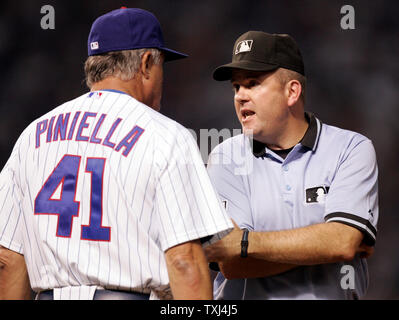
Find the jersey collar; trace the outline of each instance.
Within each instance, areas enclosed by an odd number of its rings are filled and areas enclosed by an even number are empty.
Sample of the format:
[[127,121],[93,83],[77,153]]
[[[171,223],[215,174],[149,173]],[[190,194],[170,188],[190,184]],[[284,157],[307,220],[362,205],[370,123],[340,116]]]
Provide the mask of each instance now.
[[97,91],[105,91],[117,93],[129,95],[127,93],[119,90],[111,89],[102,89]]
[[313,113],[309,112],[305,112],[305,117],[307,120],[309,124],[309,126],[304,136],[300,142],[303,146],[314,151],[316,150],[319,137],[321,130],[321,125],[322,125],[321,121],[316,118]]

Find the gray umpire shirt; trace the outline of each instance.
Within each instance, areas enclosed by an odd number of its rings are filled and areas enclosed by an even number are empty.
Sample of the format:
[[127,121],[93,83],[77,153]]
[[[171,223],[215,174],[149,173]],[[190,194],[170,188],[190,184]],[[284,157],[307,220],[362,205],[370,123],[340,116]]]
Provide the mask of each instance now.
[[[251,146],[249,138],[242,134],[226,140],[213,150],[208,161],[208,171],[212,181],[226,207],[228,214],[242,228],[258,231],[272,231],[297,228],[319,223],[337,221],[354,227],[364,232],[364,242],[369,245],[375,245],[378,214],[378,193],[377,180],[378,172],[374,147],[369,139],[357,133],[321,123],[312,113],[305,113],[309,123],[309,127],[304,137],[288,154],[284,159],[261,143],[254,141]],[[368,286],[368,272],[366,260],[356,256],[353,261],[348,262],[299,267],[278,275],[264,278],[226,280],[220,272],[215,280],[215,299],[356,299],[364,295]]]

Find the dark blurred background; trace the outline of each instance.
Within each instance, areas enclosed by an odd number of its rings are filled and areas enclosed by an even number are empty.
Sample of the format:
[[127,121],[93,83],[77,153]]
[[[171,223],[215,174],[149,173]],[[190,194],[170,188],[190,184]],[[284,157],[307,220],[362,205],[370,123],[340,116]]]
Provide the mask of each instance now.
[[[293,36],[301,48],[308,80],[307,93],[307,110],[314,112],[323,122],[359,132],[373,140],[376,149],[379,167],[380,216],[375,254],[370,259],[370,285],[366,299],[399,299],[399,256],[397,247],[399,243],[399,187],[399,146],[399,103],[399,1],[394,1],[278,0],[250,1],[235,0],[167,1],[30,1],[0,1],[0,62],[1,66],[0,95],[0,167],[4,165],[18,136],[29,123],[54,107],[87,91],[84,81],[83,65],[87,55],[87,37],[92,23],[96,17],[121,6],[144,8],[154,13],[162,25],[167,46],[189,54],[190,58],[166,64],[162,113],[199,133],[200,128],[232,129],[240,127],[235,115],[232,102],[233,94],[229,83],[212,81],[213,68],[230,61],[233,44],[237,37],[248,30],[260,30],[272,33],[287,33]],[[40,23],[43,16],[39,11],[43,5],[52,5],[55,10],[55,30],[42,30]],[[355,30],[341,29],[341,7],[348,4],[355,8]]]

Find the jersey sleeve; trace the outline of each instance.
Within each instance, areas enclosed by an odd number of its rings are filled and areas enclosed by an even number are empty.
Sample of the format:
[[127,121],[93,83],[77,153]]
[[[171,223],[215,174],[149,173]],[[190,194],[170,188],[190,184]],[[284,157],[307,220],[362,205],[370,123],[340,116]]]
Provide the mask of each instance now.
[[230,146],[226,148],[220,145],[214,149],[209,156],[207,169],[211,180],[221,200],[225,207],[228,214],[237,224],[241,228],[248,228],[250,231],[254,229],[251,206],[246,190],[248,187],[245,182],[245,180],[249,175],[241,173],[246,171],[235,170],[243,167],[242,160],[240,163],[236,163],[234,155],[234,150]]
[[186,129],[182,128],[168,153],[159,152],[155,157],[162,160],[158,162],[159,170],[159,180],[157,184],[155,199],[159,218],[161,239],[161,246],[164,251],[175,245],[196,239],[207,239],[203,246],[208,245],[218,240],[232,230],[233,226],[224,209],[211,183],[194,138]]
[[19,160],[17,149],[18,149],[16,145],[11,155],[0,174],[0,245],[18,253],[23,254],[22,236],[20,231],[22,223],[22,216],[20,208],[19,190],[19,186],[14,168]]
[[330,222],[334,221],[339,222],[355,227],[364,233],[364,242],[369,245],[374,245],[376,240],[377,230],[377,223],[379,214],[378,201],[378,171],[375,150],[370,140],[363,140],[354,147],[351,150],[343,159],[331,184],[326,201],[325,221]]

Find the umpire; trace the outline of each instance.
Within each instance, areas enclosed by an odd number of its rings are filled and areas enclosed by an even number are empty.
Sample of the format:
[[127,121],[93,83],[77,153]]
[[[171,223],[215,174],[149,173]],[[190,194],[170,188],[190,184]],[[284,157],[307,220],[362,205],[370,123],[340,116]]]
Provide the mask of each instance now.
[[305,111],[305,90],[306,80],[303,60],[296,42],[288,35],[251,31],[241,35],[234,44],[232,62],[215,69],[213,76],[218,81],[230,80],[233,86],[235,111],[245,133],[227,140],[213,149],[208,162],[208,169],[213,183],[226,206],[228,214],[239,226],[224,239],[206,250],[209,261],[217,261],[222,272],[215,281],[215,294],[217,299],[358,299],[365,294],[368,284],[367,257],[372,253],[376,238],[378,214],[377,166],[375,151],[372,142],[361,134],[331,126],[321,122],[314,114]]

